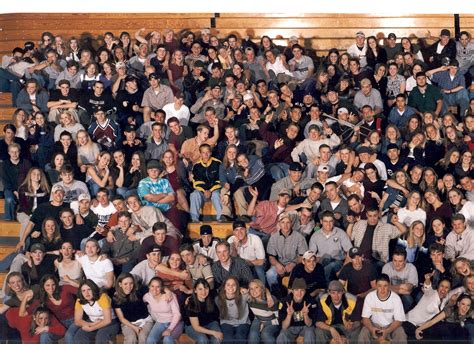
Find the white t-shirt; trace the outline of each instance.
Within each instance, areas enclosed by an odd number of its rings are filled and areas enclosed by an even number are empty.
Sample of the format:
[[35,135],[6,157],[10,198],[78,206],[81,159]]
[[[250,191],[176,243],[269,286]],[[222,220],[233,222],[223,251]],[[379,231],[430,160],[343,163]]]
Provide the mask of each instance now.
[[176,110],[173,102],[165,105],[162,109],[166,113],[165,122],[166,123],[169,118],[174,117],[178,118],[181,125],[187,126],[189,121],[190,116],[190,112],[189,108],[185,105],[182,105],[180,109]]
[[[239,246],[238,251],[237,249],[238,256],[246,260],[265,259],[265,252],[262,241],[257,235],[251,234],[247,234],[248,238],[246,244]],[[228,243],[232,245],[235,239],[234,235],[228,239]]]
[[103,207],[100,203],[95,207],[91,207],[91,211],[95,213],[98,217],[98,225],[101,226],[105,226],[108,222],[108,221],[112,214],[116,213],[117,211],[111,202],[109,202],[109,204],[105,207]]
[[423,209],[419,208],[414,211],[410,211],[405,206],[404,208],[400,208],[397,215],[398,215],[399,222],[404,224],[409,227],[414,221],[421,221],[425,226],[426,222],[426,213]]
[[405,316],[402,302],[399,296],[395,292],[391,292],[388,298],[382,301],[378,298],[376,289],[367,295],[364,302],[362,314],[362,317],[370,319],[374,325],[381,327],[387,327],[392,324],[393,321],[405,321]]
[[467,201],[459,212],[461,214],[465,216],[467,227],[472,230],[474,229],[474,202],[472,201]]
[[96,283],[99,288],[101,288],[105,286],[107,282],[106,274],[109,272],[113,272],[113,265],[110,259],[98,259],[95,261],[91,261],[87,255],[82,256],[77,258],[77,259],[81,265],[85,275],[87,279],[91,279]]

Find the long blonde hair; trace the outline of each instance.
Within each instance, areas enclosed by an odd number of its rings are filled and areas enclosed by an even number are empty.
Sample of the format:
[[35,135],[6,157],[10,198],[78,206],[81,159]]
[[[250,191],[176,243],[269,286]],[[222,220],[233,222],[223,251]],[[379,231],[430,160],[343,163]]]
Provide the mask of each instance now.
[[[425,227],[422,221],[416,220],[410,226],[408,232],[407,239],[406,237],[407,243],[407,247],[409,248],[418,247],[422,247],[424,243],[426,238],[426,234]],[[414,234],[414,229],[416,225],[421,225],[423,229],[423,234],[421,238],[417,241]]]
[[32,173],[34,170],[38,170],[40,172],[41,178],[39,183],[40,185],[41,190],[49,194],[50,190],[49,184],[47,179],[42,169],[38,167],[33,167],[28,171],[27,175],[24,180],[20,185],[18,189],[20,190],[22,188],[26,186],[27,191],[31,193],[34,193],[33,185],[31,181],[31,177]]

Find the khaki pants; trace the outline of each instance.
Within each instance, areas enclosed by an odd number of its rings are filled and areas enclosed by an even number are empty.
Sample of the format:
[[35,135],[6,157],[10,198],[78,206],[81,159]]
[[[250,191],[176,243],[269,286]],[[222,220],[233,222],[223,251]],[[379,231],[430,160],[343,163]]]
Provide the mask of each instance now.
[[122,324],[121,326],[123,335],[124,335],[124,344],[145,344],[148,335],[153,327],[154,324],[152,319],[150,318],[141,329],[138,336],[137,335],[132,329],[127,326]]
[[[407,337],[403,327],[400,326],[388,336],[387,340],[389,340],[393,343],[407,343]],[[358,337],[358,343],[381,343],[382,341],[375,339],[370,332],[367,327],[363,326],[361,330]]]

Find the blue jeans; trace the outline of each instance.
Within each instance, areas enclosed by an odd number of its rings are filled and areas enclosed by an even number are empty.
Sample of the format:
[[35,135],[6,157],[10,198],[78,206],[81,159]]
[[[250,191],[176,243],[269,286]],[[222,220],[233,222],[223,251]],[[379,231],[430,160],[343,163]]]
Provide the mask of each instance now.
[[61,336],[51,333],[47,332],[46,333],[42,333],[40,336],[40,344],[52,344],[57,342],[61,337]]
[[[210,343],[215,344],[219,344],[219,343],[215,337],[206,335],[206,334],[195,331],[193,327],[190,325],[185,327],[185,332],[186,334],[193,339],[196,344],[208,344]],[[218,323],[219,322],[214,321],[203,327],[204,327],[209,330],[211,330],[221,332],[221,329]]]
[[[195,189],[190,196],[190,213],[192,221],[199,222],[199,217],[205,200],[204,197],[204,193]],[[220,199],[220,190],[218,189],[211,192],[211,200],[214,207],[216,211],[216,219],[219,220],[221,216],[222,212],[222,207]]]
[[162,333],[168,328],[170,323],[160,323],[156,322],[150,332],[146,340],[146,344],[153,344],[158,343],[162,338],[164,344],[173,344],[175,340],[177,340],[182,332],[182,323],[178,324],[173,331],[170,336],[162,336]]
[[120,187],[115,190],[117,195],[120,195],[124,197],[124,199],[131,195],[137,194],[137,189],[134,188]]
[[250,327],[250,325],[248,324],[244,324],[236,326],[235,326],[228,324],[221,324],[221,328],[224,335],[224,339],[223,342],[224,344],[236,342],[239,343],[243,343],[247,342],[248,335]]
[[[81,328],[73,323],[75,322],[73,321],[72,321],[67,328],[67,330],[64,337],[65,343],[66,344],[74,344],[74,336],[75,338],[76,332]],[[66,321],[67,323],[69,319],[61,323],[64,324],[62,325],[66,326]]]
[[[279,333],[279,325],[273,325],[269,322],[261,322],[258,318],[254,318],[250,328],[248,339],[248,343],[259,343],[261,340],[265,344],[272,344],[276,342],[276,338]],[[262,330],[260,330],[261,324],[263,324]]]
[[19,254],[15,252],[13,252],[8,255],[1,261],[0,262],[0,271],[8,271],[9,267],[10,269],[11,264],[16,256]]
[[97,330],[91,332],[87,332],[80,329],[76,332],[73,339],[74,343],[88,343],[95,340],[95,344],[108,344],[112,340],[113,340],[120,330],[119,322],[117,320],[113,320],[111,324]]
[[16,197],[13,192],[14,191],[8,190],[4,190],[5,206],[5,212],[4,219],[12,221],[15,220],[15,213],[17,202]]
[[289,175],[289,165],[286,163],[281,162],[283,163],[272,163],[268,165],[268,169],[272,177],[275,181],[277,181]]
[[270,237],[270,235],[264,232],[251,228],[250,227],[248,233],[256,235],[261,239],[264,247],[266,248]]
[[265,267],[265,263],[262,265],[255,266],[257,265],[255,265],[251,267],[251,269],[255,277],[255,275],[265,286],[266,282],[266,276]]
[[466,111],[469,107],[469,94],[467,90],[468,89],[463,89],[455,93],[447,94],[443,94],[443,102],[442,113],[445,114],[449,106],[453,106],[458,105],[460,106],[460,113],[463,118]]
[[273,266],[272,265],[268,271],[267,269],[266,275],[266,279],[270,290],[276,286],[278,286],[278,279],[279,275],[277,272],[276,268]]
[[334,279],[337,279],[336,274],[342,267],[344,262],[340,260],[336,260],[332,258],[324,258],[320,260],[320,264],[323,266],[325,273],[326,282],[328,283]]

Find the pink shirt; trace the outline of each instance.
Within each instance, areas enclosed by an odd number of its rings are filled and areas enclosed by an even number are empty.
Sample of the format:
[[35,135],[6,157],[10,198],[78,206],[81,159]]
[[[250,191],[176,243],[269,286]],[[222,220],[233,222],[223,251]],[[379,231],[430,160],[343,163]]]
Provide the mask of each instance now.
[[172,332],[181,319],[181,315],[177,299],[175,294],[172,294],[172,299],[170,302],[163,300],[158,301],[149,293],[144,295],[143,299],[148,305],[148,309],[150,314],[154,321],[161,323],[170,323],[168,329]]

